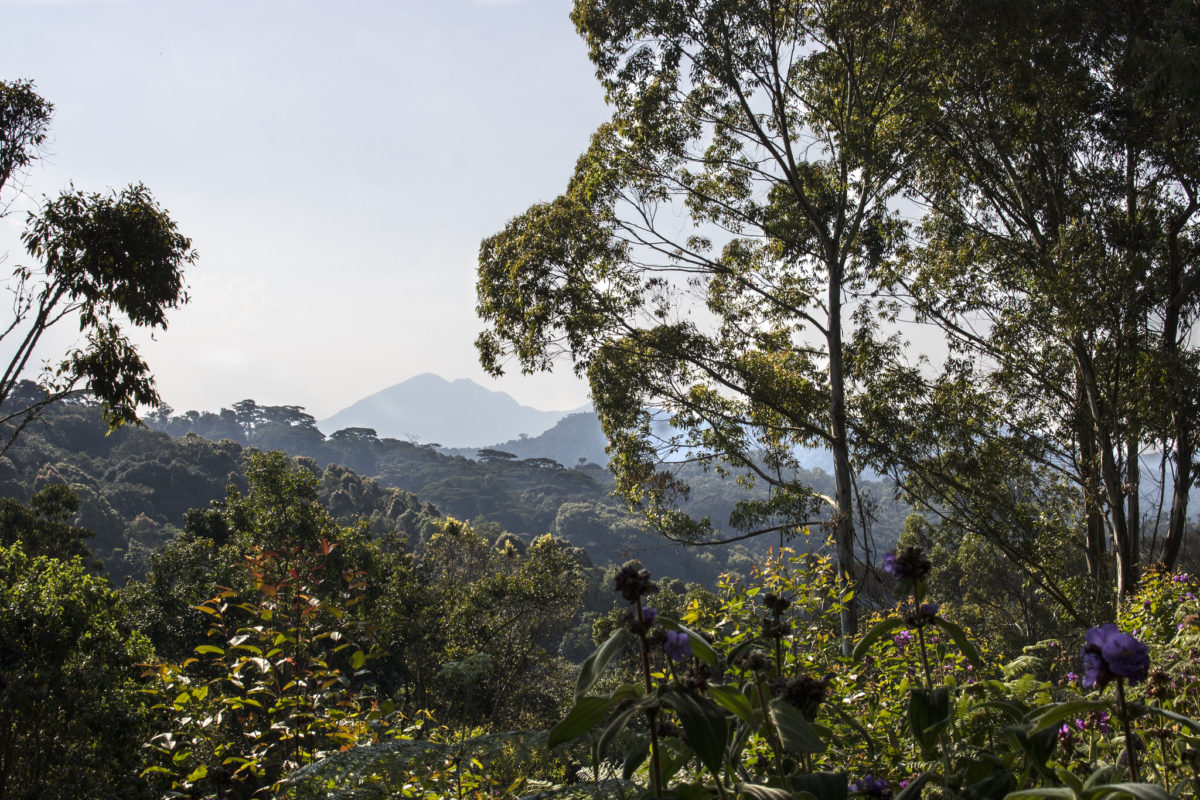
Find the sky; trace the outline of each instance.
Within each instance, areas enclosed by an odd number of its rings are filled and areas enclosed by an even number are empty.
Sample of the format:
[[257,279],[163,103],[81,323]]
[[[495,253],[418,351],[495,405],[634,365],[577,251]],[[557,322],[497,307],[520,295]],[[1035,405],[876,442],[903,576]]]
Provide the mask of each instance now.
[[[216,410],[248,397],[262,404],[301,405],[319,419],[387,386],[424,372],[474,380],[542,410],[577,408],[587,401],[587,389],[563,363],[552,376],[489,378],[479,367],[473,342],[481,327],[473,311],[478,243],[535,202],[550,200],[563,190],[576,159],[608,112],[584,46],[569,20],[570,0],[348,0],[342,3],[260,0],[0,0],[0,80],[30,79],[55,108],[48,155],[30,173],[8,216],[0,220],[0,273],[29,261],[18,241],[26,210],[69,187],[99,192],[143,181],[195,245],[200,259],[187,272],[190,303],[171,314],[167,331],[136,338],[158,381],[161,396],[175,410]],[[77,331],[59,330],[43,356],[59,355],[73,342]]]

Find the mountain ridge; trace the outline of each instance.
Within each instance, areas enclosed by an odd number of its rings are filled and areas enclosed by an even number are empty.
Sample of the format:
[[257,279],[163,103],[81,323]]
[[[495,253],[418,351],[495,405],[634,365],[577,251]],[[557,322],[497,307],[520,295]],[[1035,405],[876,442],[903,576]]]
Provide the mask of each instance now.
[[480,443],[516,439],[522,435],[537,436],[550,429],[564,417],[579,410],[545,411],[521,404],[505,392],[487,388],[468,378],[447,379],[427,371],[392,385],[359,400],[316,423],[321,431],[331,432],[353,427],[374,429],[379,437],[435,443],[451,448],[480,446]]

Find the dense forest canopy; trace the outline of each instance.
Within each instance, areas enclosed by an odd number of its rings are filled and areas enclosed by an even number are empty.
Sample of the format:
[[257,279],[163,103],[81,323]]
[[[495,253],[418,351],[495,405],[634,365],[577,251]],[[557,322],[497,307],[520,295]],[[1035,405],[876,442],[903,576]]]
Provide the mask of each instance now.
[[[10,324],[15,351],[0,388],[0,798],[535,797],[822,800],[1195,798],[1200,782],[1200,585],[1192,493],[1200,473],[1200,350],[1200,6],[1192,0],[995,0],[576,0],[572,14],[612,109],[555,200],[532,206],[481,244],[478,270],[479,354],[489,371],[550,369],[564,356],[589,380],[610,463],[561,463],[529,442],[481,443],[470,459],[350,426],[326,435],[302,407],[241,401],[216,413],[161,408],[150,371],[127,337],[133,326],[159,330],[187,298],[183,270],[197,254],[143,185],[104,195],[68,190],[28,214]],[[44,151],[52,108],[27,81],[0,82],[0,193],[10,193]],[[70,321],[84,341],[32,382],[26,368],[46,329]],[[947,356],[925,360],[899,333],[912,323],[939,332]],[[832,474],[802,465],[813,448],[829,452]]]

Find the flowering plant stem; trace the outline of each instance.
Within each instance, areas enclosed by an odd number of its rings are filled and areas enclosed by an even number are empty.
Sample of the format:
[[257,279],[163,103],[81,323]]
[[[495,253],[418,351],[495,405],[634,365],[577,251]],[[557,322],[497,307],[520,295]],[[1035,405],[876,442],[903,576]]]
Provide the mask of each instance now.
[[[646,710],[651,739],[650,760],[650,768],[652,781],[656,798],[661,798],[663,793],[659,762],[659,747],[657,731],[657,708],[653,707]],[[638,625],[638,632],[641,654],[645,691],[648,698],[653,690],[649,654],[649,646],[644,626]],[[640,622],[643,618],[642,604],[640,598],[635,601],[635,619]]]
[[927,655],[927,648],[924,633],[924,625],[922,624],[917,626],[917,630],[919,642],[919,650],[924,673],[924,683],[926,689],[932,689],[932,684],[931,671]]
[[1131,721],[1124,688],[1124,678],[1116,677],[1116,688],[1118,703],[1118,710],[1124,735],[1126,756],[1130,781],[1134,783],[1139,782],[1139,773],[1137,761],[1135,741],[1133,735]]
[[780,778],[785,778],[783,759],[783,747],[777,731],[771,721],[768,704],[764,688],[764,680],[761,675],[756,678],[756,686],[765,725],[769,732],[768,741],[774,753],[776,766]]

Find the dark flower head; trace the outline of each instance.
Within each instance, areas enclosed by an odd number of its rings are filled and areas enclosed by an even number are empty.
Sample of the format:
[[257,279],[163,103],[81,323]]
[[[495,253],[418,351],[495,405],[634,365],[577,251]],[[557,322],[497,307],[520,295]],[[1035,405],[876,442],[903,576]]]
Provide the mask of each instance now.
[[813,720],[820,705],[826,697],[828,686],[828,681],[815,679],[808,676],[800,676],[790,680],[780,678],[775,680],[772,685],[775,694],[799,710],[806,719]]
[[873,777],[871,774],[867,774],[860,780],[850,784],[848,788],[851,793],[864,794],[879,800],[886,800],[892,796],[889,783],[885,779]]
[[1115,677],[1127,678],[1134,685],[1146,679],[1150,664],[1148,647],[1133,636],[1123,632],[1112,622],[1087,630],[1082,651],[1084,667],[1082,686],[1103,688]]
[[764,639],[773,639],[777,637],[786,637],[791,631],[791,622],[788,620],[780,619],[776,617],[768,617],[763,619],[761,627],[761,634]]
[[756,672],[764,672],[770,667],[771,663],[770,659],[763,650],[755,648],[751,650],[742,657],[741,661],[743,666],[747,669]]
[[930,560],[925,556],[921,548],[913,546],[904,548],[893,553],[886,554],[884,560],[884,569],[898,580],[907,580],[920,581],[926,578],[932,567]]
[[1149,673],[1148,680],[1147,695],[1158,700],[1167,699],[1173,694],[1172,690],[1173,686],[1170,674],[1165,671],[1162,667],[1156,667]]
[[634,603],[641,597],[658,591],[657,585],[651,580],[649,571],[644,569],[639,561],[632,560],[625,563],[616,573],[614,577],[614,584],[615,588],[627,602]]
[[911,628],[918,628],[926,626],[932,620],[937,617],[940,607],[937,603],[932,602],[922,604],[915,609],[907,612],[904,617],[906,624]]
[[654,624],[657,616],[657,610],[653,607],[644,607],[642,610],[642,620],[645,625],[650,626]]
[[713,671],[705,663],[695,660],[682,677],[682,684],[687,690],[698,691],[706,689],[709,683],[713,681],[714,675]]
[[763,599],[763,605],[774,614],[778,616],[785,612],[791,606],[792,602],[790,599],[781,596],[774,593],[767,593]]
[[668,631],[666,635],[666,641],[664,645],[664,650],[667,655],[674,660],[679,661],[689,658],[693,655],[690,644],[690,638],[687,633],[671,631]]

